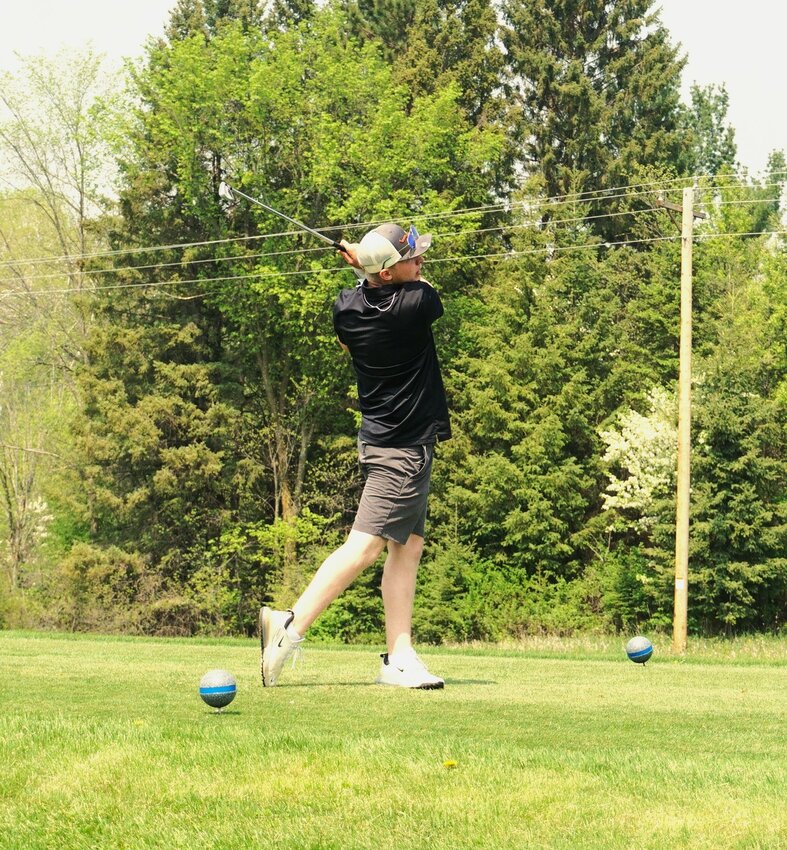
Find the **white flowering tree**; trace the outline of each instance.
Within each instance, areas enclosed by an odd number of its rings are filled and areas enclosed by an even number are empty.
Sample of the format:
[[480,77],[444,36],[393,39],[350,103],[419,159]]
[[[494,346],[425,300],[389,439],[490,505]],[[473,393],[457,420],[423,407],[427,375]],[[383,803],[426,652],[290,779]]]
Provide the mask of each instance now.
[[603,509],[611,513],[610,532],[631,530],[647,533],[656,523],[656,506],[659,500],[667,496],[674,484],[676,463],[677,429],[677,404],[674,392],[664,387],[654,387],[648,395],[648,411],[646,415],[630,409],[620,417],[617,427],[602,431],[600,435],[606,447],[603,459],[608,469],[609,482],[603,495]]

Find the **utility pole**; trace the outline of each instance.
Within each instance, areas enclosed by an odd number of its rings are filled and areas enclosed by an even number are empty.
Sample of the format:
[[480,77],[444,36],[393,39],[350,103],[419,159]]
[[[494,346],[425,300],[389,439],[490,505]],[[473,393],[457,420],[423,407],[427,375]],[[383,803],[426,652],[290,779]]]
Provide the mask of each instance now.
[[683,202],[682,207],[662,201],[656,202],[659,206],[682,213],[681,240],[681,283],[678,438],[677,453],[677,485],[673,638],[672,648],[675,653],[685,653],[687,642],[688,572],[691,437],[692,276],[693,223],[695,217],[706,218],[705,213],[694,213],[694,188],[688,187],[683,189]]

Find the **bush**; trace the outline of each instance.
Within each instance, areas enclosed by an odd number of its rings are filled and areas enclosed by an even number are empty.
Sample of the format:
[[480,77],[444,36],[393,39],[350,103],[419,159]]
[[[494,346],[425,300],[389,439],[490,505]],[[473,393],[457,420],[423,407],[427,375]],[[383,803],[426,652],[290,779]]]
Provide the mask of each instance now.
[[154,579],[149,575],[143,558],[138,554],[125,551],[117,547],[104,548],[77,541],[57,569],[52,584],[53,610],[59,627],[71,630],[136,631],[140,605],[153,596]]
[[195,600],[182,596],[162,596],[139,609],[138,628],[144,634],[163,636],[192,636],[204,630],[204,625],[210,618],[209,613]]
[[607,552],[589,567],[585,580],[588,604],[600,617],[600,625],[613,628],[617,631],[627,631],[645,628],[655,629],[668,627],[672,621],[674,565],[664,563],[662,552],[651,552],[638,545],[628,548],[619,548]]

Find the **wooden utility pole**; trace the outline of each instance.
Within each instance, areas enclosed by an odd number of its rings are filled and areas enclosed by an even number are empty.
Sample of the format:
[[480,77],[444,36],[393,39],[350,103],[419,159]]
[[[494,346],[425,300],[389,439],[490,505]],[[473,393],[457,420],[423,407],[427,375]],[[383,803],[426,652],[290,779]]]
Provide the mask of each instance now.
[[673,642],[673,653],[684,653],[687,647],[688,565],[690,486],[691,422],[692,291],[693,259],[692,255],[693,237],[693,188],[683,188],[683,199],[681,243],[681,295],[680,328],[679,403],[677,461],[677,487]]
[[677,489],[673,636],[672,650],[676,653],[685,653],[687,641],[688,571],[689,529],[691,429],[692,283],[693,222],[695,217],[706,218],[704,213],[694,213],[694,189],[684,187],[682,207],[662,201],[657,205],[682,213],[681,242],[681,298],[680,321],[679,402],[677,461]]

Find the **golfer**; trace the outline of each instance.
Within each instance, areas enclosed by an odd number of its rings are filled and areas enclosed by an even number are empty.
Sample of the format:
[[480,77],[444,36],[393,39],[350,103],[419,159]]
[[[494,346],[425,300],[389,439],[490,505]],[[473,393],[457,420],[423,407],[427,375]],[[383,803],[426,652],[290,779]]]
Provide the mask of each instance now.
[[436,290],[420,276],[424,253],[431,245],[431,237],[388,223],[371,230],[356,246],[341,242],[346,261],[366,274],[357,288],[341,291],[333,307],[334,323],[341,347],[350,354],[356,374],[362,422],[358,438],[359,459],[365,483],[358,511],[346,542],[325,560],[302,595],[290,611],[260,610],[263,686],[276,686],[284,663],[301,644],[306,631],[331,602],[387,548],[382,581],[387,647],[376,682],[382,685],[428,689],[443,688],[444,680],[430,673],[411,646],[411,624],[417,572],[423,549],[426,513],[434,444],[450,437],[448,410],[431,328],[433,322],[443,315],[443,307]]

